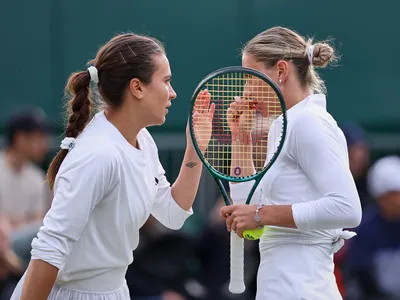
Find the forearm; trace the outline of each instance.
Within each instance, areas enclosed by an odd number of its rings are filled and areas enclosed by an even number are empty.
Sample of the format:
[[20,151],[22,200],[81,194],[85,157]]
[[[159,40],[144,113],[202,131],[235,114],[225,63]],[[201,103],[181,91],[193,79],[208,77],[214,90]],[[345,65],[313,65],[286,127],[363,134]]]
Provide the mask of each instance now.
[[259,213],[260,217],[260,224],[268,226],[275,226],[291,228],[297,228],[293,216],[292,209],[292,205],[279,205],[273,206],[267,205],[262,208]]
[[293,204],[292,209],[294,221],[299,229],[304,230],[323,230],[345,228],[353,228],[358,226],[361,220],[361,206],[357,203],[358,197],[345,196],[342,194],[332,193],[317,200]]
[[58,270],[57,268],[41,260],[32,260],[29,265],[23,286],[21,300],[47,300],[52,288],[54,285],[57,276]]
[[232,135],[232,148],[231,167],[230,172],[231,176],[236,177],[240,176],[241,177],[251,176],[255,173],[255,169],[253,159],[253,154],[251,134],[249,133],[244,133],[236,135]]
[[194,149],[191,147],[186,150],[180,171],[178,177],[175,182],[172,186],[171,191],[172,196],[177,203],[181,208],[185,210],[189,210],[192,206],[195,199],[197,193],[202,171],[202,164],[199,158]]

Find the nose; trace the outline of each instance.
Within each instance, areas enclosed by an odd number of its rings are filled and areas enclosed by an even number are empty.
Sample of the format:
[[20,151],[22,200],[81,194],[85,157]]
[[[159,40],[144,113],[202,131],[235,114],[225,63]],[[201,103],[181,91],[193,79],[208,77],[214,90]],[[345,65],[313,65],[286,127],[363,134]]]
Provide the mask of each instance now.
[[172,87],[171,85],[170,90],[170,100],[172,100],[176,98],[177,96],[177,95],[173,88]]
[[243,97],[246,98],[251,98],[252,93],[251,88],[251,86],[249,82],[247,80],[244,86]]

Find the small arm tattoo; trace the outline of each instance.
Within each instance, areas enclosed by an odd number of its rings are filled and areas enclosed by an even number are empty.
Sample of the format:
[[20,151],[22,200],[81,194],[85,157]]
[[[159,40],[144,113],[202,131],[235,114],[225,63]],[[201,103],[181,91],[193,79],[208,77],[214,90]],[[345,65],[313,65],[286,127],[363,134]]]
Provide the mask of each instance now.
[[196,166],[198,164],[194,162],[189,162],[185,164],[187,165],[186,166],[190,168],[192,168]]

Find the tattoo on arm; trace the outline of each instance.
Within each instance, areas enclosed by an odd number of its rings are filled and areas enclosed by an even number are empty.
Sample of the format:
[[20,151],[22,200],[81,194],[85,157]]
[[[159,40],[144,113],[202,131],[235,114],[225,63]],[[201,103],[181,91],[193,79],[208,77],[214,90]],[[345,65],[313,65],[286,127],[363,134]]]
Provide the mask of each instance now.
[[189,162],[185,164],[187,165],[186,166],[190,168],[192,168],[196,166],[198,164],[194,162]]

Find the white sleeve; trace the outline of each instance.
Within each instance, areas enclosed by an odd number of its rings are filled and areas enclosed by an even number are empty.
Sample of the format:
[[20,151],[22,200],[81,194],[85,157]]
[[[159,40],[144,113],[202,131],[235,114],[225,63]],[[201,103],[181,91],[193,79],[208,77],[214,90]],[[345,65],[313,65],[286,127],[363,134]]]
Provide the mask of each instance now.
[[316,188],[324,195],[320,198],[306,202],[298,203],[292,205],[293,218],[298,228],[304,230],[317,230],[347,228],[357,227],[361,220],[361,206],[357,190],[351,173],[348,164],[348,153],[341,147],[334,129],[328,122],[316,115],[307,114],[298,118],[293,125],[289,141],[289,154],[300,166],[307,175]]
[[93,153],[88,153],[79,157],[79,160],[71,163],[65,168],[60,171],[56,181],[55,192],[51,207],[43,221],[43,225],[40,229],[37,236],[32,243],[32,259],[40,259],[58,268],[60,268],[70,253],[74,244],[80,237],[90,217],[91,213],[104,196],[111,188],[115,179],[112,174],[116,164],[110,154],[102,150],[101,152]]

